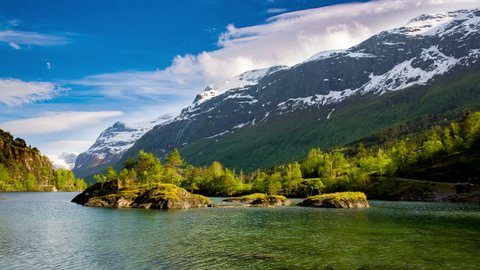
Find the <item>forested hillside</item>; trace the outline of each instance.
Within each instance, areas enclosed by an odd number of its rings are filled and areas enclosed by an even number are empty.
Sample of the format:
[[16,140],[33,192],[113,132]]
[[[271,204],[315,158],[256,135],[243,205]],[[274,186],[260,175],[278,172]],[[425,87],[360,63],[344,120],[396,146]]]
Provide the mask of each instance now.
[[80,179],[76,179],[71,171],[65,170],[54,170],[49,160],[46,156],[41,155],[40,151],[35,147],[27,146],[26,142],[20,138],[14,138],[10,133],[0,130],[0,191],[51,191],[55,190],[66,191],[70,191],[83,190],[86,186],[85,182]]

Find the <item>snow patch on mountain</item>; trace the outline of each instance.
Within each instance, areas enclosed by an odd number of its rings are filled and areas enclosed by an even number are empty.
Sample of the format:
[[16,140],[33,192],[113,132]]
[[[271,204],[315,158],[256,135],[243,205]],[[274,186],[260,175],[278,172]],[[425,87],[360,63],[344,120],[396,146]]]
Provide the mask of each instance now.
[[258,84],[259,80],[271,74],[284,69],[289,68],[286,66],[276,66],[268,68],[253,70],[245,72],[239,75],[229,79],[223,82],[212,84],[208,87],[220,93],[224,93],[230,90],[235,89],[241,89],[250,86]]
[[436,36],[441,37],[450,36],[454,34],[461,34],[463,39],[468,37],[469,35],[477,33],[480,31],[480,9],[475,10],[471,11],[462,10],[464,11],[451,12],[455,17],[451,21],[451,23],[440,24],[437,26],[424,33],[424,35]]
[[[323,106],[328,104],[337,103],[357,93],[357,91],[350,89],[346,89],[341,91],[331,91],[325,95],[319,94],[312,96],[296,98],[291,98],[283,102],[280,102],[277,106],[278,109],[284,111],[290,109],[297,110],[313,106]],[[283,112],[279,113],[283,115]]]
[[228,91],[238,91],[246,88],[250,86],[257,85],[259,80],[269,75],[281,70],[288,68],[287,66],[276,66],[268,68],[253,70],[245,72],[237,76],[235,76],[222,82],[215,83],[211,84],[202,92],[198,94],[192,105],[194,107],[210,99],[215,97]]
[[133,123],[128,123],[118,122],[101,133],[94,144],[84,153],[94,155],[100,159],[104,159],[106,154],[110,154],[117,155],[121,154],[130,148],[138,139],[155,126],[165,123],[173,117],[166,115],[152,121]]
[[274,73],[289,68],[286,66],[275,66],[270,68],[247,71],[223,82],[209,85],[204,91],[197,95],[193,103],[182,111],[180,115],[176,117],[173,121],[189,120],[200,114],[207,113],[215,109],[214,104],[209,108],[202,111],[202,107],[200,105],[206,101],[221,95],[223,100],[232,99],[237,99],[239,103],[253,104],[259,102],[252,96],[247,94],[243,94],[242,91],[258,84],[261,79]]
[[[383,94],[388,91],[393,91],[406,88],[415,85],[426,85],[434,76],[445,74],[460,61],[453,57],[447,56],[438,50],[438,46],[432,46],[427,49],[423,49],[419,59],[415,58],[405,61],[397,65],[392,69],[385,73],[377,76],[370,73],[370,80],[367,84],[360,88],[361,92],[366,93],[370,92]],[[423,63],[431,63],[424,68],[416,67],[414,63],[419,60]]]
[[220,95],[220,92],[217,91],[212,89],[209,85],[204,91],[197,95],[196,100],[195,98],[194,104],[198,105],[199,104],[203,103],[203,102],[219,95]]
[[204,138],[207,139],[211,139],[217,137],[219,137],[226,134],[230,133],[230,131],[228,130],[221,132],[217,134]]
[[65,169],[69,170],[73,169],[76,160],[79,154],[80,153],[73,152],[69,153],[63,153],[59,155],[48,155],[48,157],[54,169]]
[[351,52],[347,52],[346,56],[352,58],[373,58],[378,57],[375,55],[361,52],[357,52],[353,51]]
[[428,31],[440,25],[442,25],[452,21],[455,17],[459,15],[462,11],[457,11],[453,12],[448,12],[436,14],[427,14],[421,15],[415,18],[402,27],[389,31],[392,33],[407,35],[419,35],[428,33]]
[[312,56],[301,64],[308,62],[322,60],[334,57],[335,56],[339,53],[344,52],[341,50],[329,50],[327,51],[323,51],[316,54]]

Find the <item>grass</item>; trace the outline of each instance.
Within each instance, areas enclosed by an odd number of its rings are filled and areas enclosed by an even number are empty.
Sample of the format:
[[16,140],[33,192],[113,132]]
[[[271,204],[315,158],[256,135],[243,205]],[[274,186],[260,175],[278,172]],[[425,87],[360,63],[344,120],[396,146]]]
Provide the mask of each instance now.
[[319,201],[321,200],[338,201],[366,201],[367,199],[366,195],[362,192],[335,192],[337,193],[332,193],[324,194],[308,197],[307,199]]
[[280,195],[270,195],[262,193],[252,193],[254,194],[244,195],[244,196],[228,198],[227,201],[238,201],[244,203],[250,203],[248,204],[254,203],[258,204],[265,203],[280,201],[284,202],[287,201],[287,197]]
[[362,192],[338,192],[336,193],[332,193],[324,194],[313,196],[307,198],[302,202],[297,205],[311,207],[336,208],[359,208],[368,207],[367,196]]

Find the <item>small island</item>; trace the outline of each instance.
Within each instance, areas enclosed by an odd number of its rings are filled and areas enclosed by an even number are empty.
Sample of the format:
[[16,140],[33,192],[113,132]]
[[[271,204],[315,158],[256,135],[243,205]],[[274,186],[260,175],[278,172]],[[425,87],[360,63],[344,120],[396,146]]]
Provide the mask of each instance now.
[[310,207],[327,208],[368,208],[369,206],[366,196],[363,192],[338,192],[336,193],[332,193],[319,195],[306,198],[304,201],[298,204],[300,206]]
[[205,196],[190,193],[184,189],[171,184],[166,184],[162,183],[138,186],[134,188],[120,188],[116,180],[103,183],[97,183],[89,187],[83,192],[75,197],[72,202],[87,206],[117,208],[131,208],[154,209],[184,209],[210,207],[214,206],[213,202]]
[[225,199],[222,201],[229,202],[237,202],[250,205],[252,206],[267,207],[273,207],[284,206],[290,204],[290,202],[285,196],[277,195],[269,195],[262,193],[256,193],[252,194],[238,197],[233,197]]

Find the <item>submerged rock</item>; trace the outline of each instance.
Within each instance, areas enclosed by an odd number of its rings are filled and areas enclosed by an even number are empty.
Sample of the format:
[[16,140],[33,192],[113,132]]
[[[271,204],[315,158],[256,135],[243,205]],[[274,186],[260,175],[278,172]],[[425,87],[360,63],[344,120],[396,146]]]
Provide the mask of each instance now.
[[301,206],[309,207],[332,208],[365,208],[369,207],[369,205],[366,196],[363,192],[339,192],[335,193],[325,194],[309,197],[302,202],[297,205]]
[[235,197],[224,199],[224,201],[229,202],[238,202],[246,204],[249,204],[253,206],[270,207],[284,206],[290,204],[290,202],[286,197],[278,195],[269,195],[261,193],[255,193],[253,194],[247,195],[239,197]]
[[185,209],[192,208],[211,207],[214,205],[212,201],[206,197],[188,192],[184,189],[171,184],[157,184],[137,187],[130,189],[119,189],[117,181],[112,181],[104,183],[98,183],[93,185],[80,194],[71,201],[86,206],[119,208],[133,208],[156,209]]

